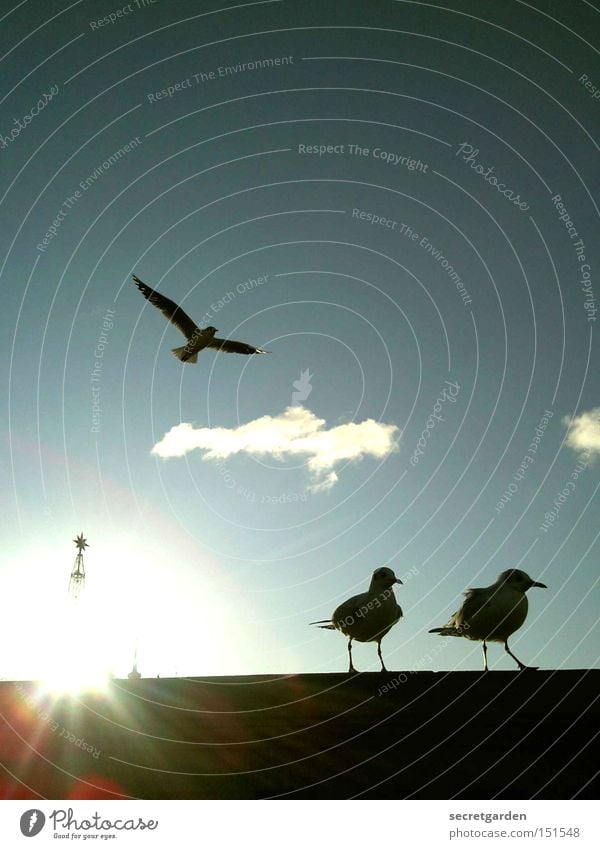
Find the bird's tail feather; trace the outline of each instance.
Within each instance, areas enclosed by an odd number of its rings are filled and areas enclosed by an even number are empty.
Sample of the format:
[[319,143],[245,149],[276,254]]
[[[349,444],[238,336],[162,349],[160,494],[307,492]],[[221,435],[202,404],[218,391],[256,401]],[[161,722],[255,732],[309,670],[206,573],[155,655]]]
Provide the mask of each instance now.
[[183,362],[196,363],[197,361],[197,352],[191,355],[190,356],[189,347],[187,345],[172,349],[173,355]]
[[318,621],[309,623],[309,625],[316,625],[322,628],[331,630],[335,630],[335,626],[332,624],[331,620],[322,620]]

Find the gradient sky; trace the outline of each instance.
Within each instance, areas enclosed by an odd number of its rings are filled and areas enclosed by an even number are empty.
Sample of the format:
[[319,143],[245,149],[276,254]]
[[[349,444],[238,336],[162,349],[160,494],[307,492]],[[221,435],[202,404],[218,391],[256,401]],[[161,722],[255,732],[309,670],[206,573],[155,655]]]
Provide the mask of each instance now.
[[[52,658],[78,643],[124,675],[136,650],[142,675],[342,671],[347,663],[344,637],[307,627],[349,596],[367,589],[372,570],[386,563],[406,582],[396,593],[406,617],[382,643],[389,669],[479,669],[482,650],[466,640],[443,641],[426,631],[447,621],[467,587],[490,585],[501,570],[518,566],[549,588],[530,591],[530,617],[511,645],[521,660],[547,668],[599,666],[598,505],[600,434],[597,330],[599,50],[591,43],[600,13],[588,0],[487,3],[459,0],[437,5],[406,0],[290,2],[35,2],[18,3],[1,21],[3,88],[0,139],[2,194],[2,405],[1,574],[3,599],[1,678],[41,677]],[[393,450],[338,461],[325,472],[309,467],[310,454],[240,453],[214,461],[200,448],[165,459],[151,451],[172,428],[187,422],[217,446],[223,433],[270,415],[277,423],[291,405],[302,421],[323,420],[322,431],[371,420],[391,427]],[[222,335],[266,347],[271,356],[247,357],[203,352],[197,365],[181,365],[169,351],[185,341],[137,291],[131,273],[183,305],[196,321],[216,325]],[[87,536],[87,583],[77,626],[64,606],[77,533]],[[375,645],[355,647],[357,669],[378,669]],[[489,656],[495,668],[515,668],[498,646]]]

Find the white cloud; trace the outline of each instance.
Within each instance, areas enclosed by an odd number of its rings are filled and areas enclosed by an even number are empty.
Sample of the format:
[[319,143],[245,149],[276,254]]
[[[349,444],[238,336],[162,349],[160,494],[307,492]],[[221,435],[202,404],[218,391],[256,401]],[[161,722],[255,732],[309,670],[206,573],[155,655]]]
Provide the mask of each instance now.
[[319,479],[314,483],[308,486],[308,490],[314,493],[330,490],[339,479],[337,474],[333,471],[328,473],[325,477]]
[[395,425],[383,424],[371,419],[358,423],[348,423],[327,429],[325,420],[319,418],[311,411],[301,406],[293,406],[276,416],[264,416],[234,428],[194,428],[192,424],[182,423],[170,429],[152,449],[152,453],[164,458],[183,456],[196,449],[203,451],[203,460],[225,459],[233,455],[243,453],[253,456],[269,456],[280,460],[294,456],[308,457],[307,465],[314,478],[313,491],[328,490],[339,480],[333,467],[344,461],[361,459],[364,455],[382,459],[397,449],[398,429]]
[[565,417],[564,424],[568,427],[567,444],[573,449],[581,453],[585,453],[600,454],[600,407],[597,407],[572,418]]

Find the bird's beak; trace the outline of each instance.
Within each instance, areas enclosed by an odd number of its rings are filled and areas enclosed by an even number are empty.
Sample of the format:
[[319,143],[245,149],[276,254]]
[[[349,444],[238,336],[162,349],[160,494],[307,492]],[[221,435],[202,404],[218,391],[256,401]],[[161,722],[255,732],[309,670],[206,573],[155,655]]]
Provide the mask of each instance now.
[[404,583],[401,580],[396,578],[395,583],[402,585]]
[[533,587],[546,588],[548,587],[543,583],[534,581],[531,586]]

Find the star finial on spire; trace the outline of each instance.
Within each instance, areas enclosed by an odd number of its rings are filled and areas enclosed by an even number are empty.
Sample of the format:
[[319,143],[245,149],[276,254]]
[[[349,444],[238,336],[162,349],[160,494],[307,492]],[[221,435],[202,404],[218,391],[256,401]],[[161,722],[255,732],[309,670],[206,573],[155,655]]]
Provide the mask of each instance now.
[[79,533],[81,534],[76,538],[73,541],[76,545],[78,549],[78,553],[81,554],[86,547],[89,547],[87,542],[85,538],[83,537],[83,533]]

